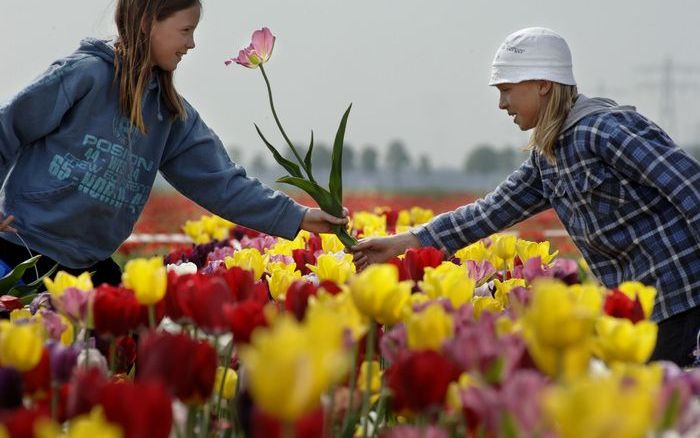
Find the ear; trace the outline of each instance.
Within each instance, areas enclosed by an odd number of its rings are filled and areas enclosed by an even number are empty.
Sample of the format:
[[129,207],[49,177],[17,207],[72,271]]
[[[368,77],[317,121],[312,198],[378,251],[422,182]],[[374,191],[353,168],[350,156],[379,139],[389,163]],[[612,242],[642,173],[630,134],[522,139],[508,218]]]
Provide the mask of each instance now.
[[140,28],[142,33],[148,35],[150,32],[152,24],[152,20],[151,19],[148,15],[144,14],[141,20],[140,24]]
[[547,80],[543,80],[539,81],[539,86],[538,93],[540,96],[544,96],[548,95],[552,88],[552,82]]

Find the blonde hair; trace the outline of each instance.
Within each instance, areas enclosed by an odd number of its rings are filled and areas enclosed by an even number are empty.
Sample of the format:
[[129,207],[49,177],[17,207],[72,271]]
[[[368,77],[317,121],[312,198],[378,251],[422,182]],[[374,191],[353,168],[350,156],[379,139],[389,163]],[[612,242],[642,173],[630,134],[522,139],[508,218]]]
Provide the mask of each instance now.
[[572,109],[578,93],[576,85],[568,85],[552,82],[552,86],[547,101],[544,106],[539,112],[537,124],[529,140],[527,150],[534,150],[544,155],[550,163],[554,163],[556,159],[555,148],[560,134],[570,110]]
[[185,119],[186,113],[182,100],[174,87],[173,72],[164,71],[151,65],[150,37],[152,22],[161,21],[179,11],[197,5],[201,6],[201,0],[118,0],[115,10],[115,21],[118,32],[118,38],[115,44],[115,83],[119,83],[119,107],[121,112],[128,117],[132,125],[136,127],[143,133],[147,133],[141,105],[144,93],[153,73],[156,72],[163,95],[164,102],[173,119]]

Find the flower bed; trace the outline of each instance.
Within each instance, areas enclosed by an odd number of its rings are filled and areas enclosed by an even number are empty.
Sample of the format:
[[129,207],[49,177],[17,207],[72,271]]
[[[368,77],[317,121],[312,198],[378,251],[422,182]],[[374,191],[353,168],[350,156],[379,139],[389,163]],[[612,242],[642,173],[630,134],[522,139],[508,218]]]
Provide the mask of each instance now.
[[[450,261],[434,248],[410,250],[401,257],[358,273],[337,236],[300,233],[293,242],[264,235],[208,215],[183,227],[196,244],[172,252],[164,258],[136,259],[127,262],[122,286],[92,285],[88,273],[76,278],[61,272],[46,282],[47,290],[24,307],[15,300],[2,301],[11,318],[0,322],[0,436],[141,437],[196,436],[446,436],[642,436],[672,432],[696,437],[700,430],[700,370],[683,371],[667,363],[646,363],[655,345],[657,328],[649,319],[656,291],[639,283],[628,282],[611,291],[599,286],[577,261],[558,257],[547,242],[533,242],[503,233],[461,249]],[[419,208],[356,212],[352,219],[354,237],[396,233],[429,220],[433,212]]]

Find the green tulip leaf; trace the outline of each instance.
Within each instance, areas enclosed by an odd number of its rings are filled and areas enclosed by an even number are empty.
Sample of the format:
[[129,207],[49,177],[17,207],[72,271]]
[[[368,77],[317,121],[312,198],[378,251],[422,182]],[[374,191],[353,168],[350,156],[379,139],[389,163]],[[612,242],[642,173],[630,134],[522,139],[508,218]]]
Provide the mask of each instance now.
[[336,134],[333,147],[332,156],[332,164],[329,182],[329,190],[334,199],[338,204],[342,205],[342,158],[344,138],[347,121],[352,105],[350,104],[343,116]]
[[305,156],[304,161],[307,173],[311,181],[315,182],[315,181],[312,174],[312,160],[311,162],[313,148],[314,144],[314,138],[313,129],[311,132],[311,138],[309,147]]
[[268,148],[272,153],[276,161],[288,171],[292,176],[296,177],[303,178],[303,176],[300,170],[298,165],[283,157],[270,142],[266,139],[257,125],[258,124],[254,124],[257,131],[259,135],[262,139]]
[[315,183],[302,178],[286,176],[277,179],[277,182],[289,184],[294,186],[302,190],[311,196],[318,204],[322,210],[339,217],[342,212],[342,207],[336,203],[329,192]]
[[19,264],[9,273],[3,277],[0,281],[0,293],[5,294],[14,287],[24,274],[26,270],[31,268],[35,266],[41,256],[42,255],[37,255]]

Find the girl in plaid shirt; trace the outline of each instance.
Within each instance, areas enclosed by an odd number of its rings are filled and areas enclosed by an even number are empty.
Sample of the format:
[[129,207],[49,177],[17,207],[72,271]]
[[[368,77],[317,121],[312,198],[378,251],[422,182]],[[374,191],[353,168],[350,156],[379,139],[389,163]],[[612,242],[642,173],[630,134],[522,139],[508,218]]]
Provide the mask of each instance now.
[[529,143],[530,157],[491,193],[473,203],[436,217],[430,223],[406,233],[363,240],[353,249],[358,268],[399,255],[410,247],[435,246],[450,255],[464,246],[507,228],[548,208],[553,208],[596,276],[607,287],[615,287],[624,281],[639,281],[657,288],[657,296],[652,317],[659,325],[657,347],[651,358],[671,360],[682,366],[690,365],[700,325],[700,164],[677,146],[663,130],[630,107],[617,106],[612,100],[597,98],[590,99],[577,92],[568,45],[562,37],[547,28],[527,28],[509,35],[496,53],[489,85],[496,86],[500,92],[499,108],[507,112],[522,131],[534,129]]

